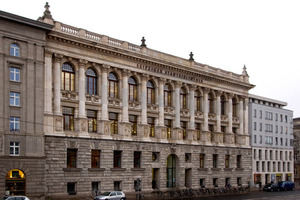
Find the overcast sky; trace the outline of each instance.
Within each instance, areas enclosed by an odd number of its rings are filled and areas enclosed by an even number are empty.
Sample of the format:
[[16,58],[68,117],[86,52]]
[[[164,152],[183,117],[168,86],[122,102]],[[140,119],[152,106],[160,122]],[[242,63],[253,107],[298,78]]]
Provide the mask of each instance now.
[[[294,118],[300,117],[300,0],[294,0],[169,0],[87,0],[83,1],[75,0],[49,0],[50,10],[54,20],[80,28],[139,45],[143,36],[146,40],[147,47],[152,49],[188,59],[190,51],[194,52],[194,61],[240,74],[245,64],[250,78],[250,82],[257,86],[249,93],[289,103],[286,109],[294,110]],[[37,19],[43,14],[46,1],[36,0],[17,0],[11,1],[1,0],[1,10],[33,19]]]

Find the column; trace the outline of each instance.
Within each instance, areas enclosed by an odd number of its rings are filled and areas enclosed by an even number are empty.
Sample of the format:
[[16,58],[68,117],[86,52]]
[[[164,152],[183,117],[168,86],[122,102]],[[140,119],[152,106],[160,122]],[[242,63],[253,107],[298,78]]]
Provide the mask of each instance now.
[[142,76],[142,80],[141,97],[141,106],[142,110],[141,115],[141,123],[143,124],[147,124],[147,81],[149,77],[148,75],[144,74]]
[[194,86],[190,86],[189,104],[190,106],[189,105],[190,119],[190,129],[195,129],[195,104],[194,100],[195,102],[194,96],[196,87]]
[[233,123],[233,118],[232,120],[233,116],[233,112],[232,103],[233,94],[229,94],[228,97],[228,133],[232,133]]
[[122,85],[123,83],[122,89],[123,87],[122,92],[122,106],[123,104],[122,115],[123,117],[122,122],[129,122],[128,109],[128,78],[129,70],[125,70],[124,68],[122,75],[123,75],[123,80]]
[[204,96],[203,100],[204,104],[203,115],[204,118],[203,131],[208,131],[208,110],[209,112],[208,107],[208,94],[210,90],[211,89],[205,88],[204,91]]
[[244,98],[242,97],[240,97],[239,102],[239,116],[240,124],[239,131],[240,129],[239,133],[241,134],[244,134],[244,119],[243,121],[244,117],[244,108],[243,104]]
[[216,130],[217,132],[221,132],[221,99],[220,97],[222,93],[221,91],[217,91],[216,94],[217,98],[216,99],[216,119],[217,121],[216,126],[217,124]]
[[54,54],[54,113],[55,115],[59,115],[63,114],[61,112],[60,106],[61,108],[61,63],[62,55],[58,54]]
[[245,106],[244,113],[244,134],[248,135],[248,108],[249,100],[246,96],[245,101],[245,103],[244,108]]
[[44,70],[45,76],[45,89],[44,93],[45,97],[44,102],[45,109],[45,113],[50,114],[52,114],[52,52],[45,51],[45,72]]
[[159,115],[158,126],[164,126],[164,87],[165,79],[161,78],[159,80],[159,92],[158,97],[159,111]]
[[79,110],[78,117],[81,118],[86,118],[85,109],[85,67],[87,63],[87,61],[80,59],[79,62],[79,80],[78,84],[79,88]]
[[108,72],[109,66],[107,65],[103,65],[101,69],[102,76],[101,79],[102,83],[101,94],[102,110],[101,115],[102,113],[101,119],[104,120],[108,120]]
[[175,85],[175,97],[174,101],[175,99],[174,103],[175,105],[174,104],[175,108],[175,128],[180,128],[180,88],[182,84],[180,83],[182,82],[176,82]]

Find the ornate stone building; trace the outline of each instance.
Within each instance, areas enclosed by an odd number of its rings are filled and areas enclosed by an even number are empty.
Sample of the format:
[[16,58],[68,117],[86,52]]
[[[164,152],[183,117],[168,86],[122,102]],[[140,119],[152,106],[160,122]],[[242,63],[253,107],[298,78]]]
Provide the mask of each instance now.
[[275,182],[289,180],[294,180],[293,139],[293,112],[284,108],[288,103],[250,94],[249,97],[249,130],[251,137],[251,143],[253,156],[252,167],[254,184],[261,182],[263,185],[271,182],[271,181]]
[[45,196],[45,159],[44,146],[45,140],[43,131],[44,99],[44,50],[46,43],[46,35],[53,27],[52,25],[25,18],[1,11],[0,12],[0,93],[0,196],[15,194],[24,194],[33,197]]
[[[251,179],[251,150],[248,129],[248,91],[255,86],[249,83],[249,78],[245,66],[241,75],[195,62],[191,53],[189,59],[177,57],[148,48],[144,38],[140,46],[54,21],[47,6],[44,15],[38,20],[48,24],[54,28],[47,34],[42,74],[38,78],[44,77],[44,83],[38,82],[42,92],[44,105],[39,106],[44,110],[44,116],[34,115],[38,120],[44,120],[44,136],[42,144],[45,150],[45,178],[40,186],[45,186],[44,195],[53,198],[77,198],[82,196],[89,197],[93,190],[123,190],[127,194],[134,193],[137,188],[137,179],[141,180],[141,192],[150,192],[157,190],[165,191],[172,188],[191,188],[223,186],[227,183],[234,185],[247,185]],[[19,170],[22,166],[16,166]],[[29,103],[39,102],[36,100]]]

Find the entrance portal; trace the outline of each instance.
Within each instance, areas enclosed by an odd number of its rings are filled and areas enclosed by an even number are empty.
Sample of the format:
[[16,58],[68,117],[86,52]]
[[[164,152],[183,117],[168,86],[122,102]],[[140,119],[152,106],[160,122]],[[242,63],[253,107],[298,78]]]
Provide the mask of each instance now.
[[17,169],[12,169],[14,170],[9,171],[6,176],[6,195],[25,195],[25,179],[26,181],[25,175],[21,170]]

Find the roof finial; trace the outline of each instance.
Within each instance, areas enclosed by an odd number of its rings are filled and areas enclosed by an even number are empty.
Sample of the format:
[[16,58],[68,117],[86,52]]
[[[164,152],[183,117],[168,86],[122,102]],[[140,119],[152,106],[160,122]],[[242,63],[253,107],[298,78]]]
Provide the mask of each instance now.
[[189,55],[190,56],[189,60],[192,61],[194,61],[193,54],[191,51]]
[[43,18],[46,18],[53,19],[51,13],[49,9],[50,6],[49,5],[47,1],[45,7],[44,5],[45,10],[44,13]]
[[148,46],[145,44],[145,40],[146,41],[144,37],[143,36],[141,42],[142,40],[142,44],[140,46],[144,47]]
[[247,69],[245,65],[244,64],[242,75],[244,76],[248,76]]

